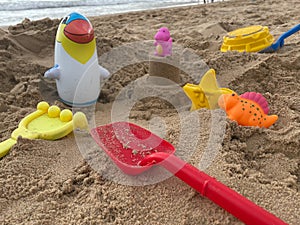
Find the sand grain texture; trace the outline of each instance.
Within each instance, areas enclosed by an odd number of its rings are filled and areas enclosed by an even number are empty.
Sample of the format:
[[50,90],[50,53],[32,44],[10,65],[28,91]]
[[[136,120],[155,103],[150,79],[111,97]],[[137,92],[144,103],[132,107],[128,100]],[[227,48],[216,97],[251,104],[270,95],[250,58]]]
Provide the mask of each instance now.
[[[278,114],[279,120],[269,129],[242,127],[231,121],[226,120],[226,130],[221,149],[213,162],[205,171],[209,174],[292,225],[300,224],[300,63],[300,34],[298,33],[286,40],[284,48],[275,54],[241,53],[232,52],[224,53],[219,52],[223,34],[240,27],[256,24],[268,26],[276,38],[283,32],[300,22],[299,8],[300,4],[298,0],[288,1],[270,0],[264,1],[236,1],[153,11],[138,12],[90,18],[96,32],[98,55],[104,54],[113,48],[135,41],[151,40],[160,26],[167,26],[170,30],[175,43],[194,50],[210,67],[216,70],[218,80],[221,86],[233,89],[239,93],[254,91],[262,93],[269,102],[271,114]],[[79,151],[73,133],[58,141],[28,140],[20,138],[7,156],[0,160],[0,224],[139,224],[224,225],[243,224],[231,215],[200,195],[174,176],[157,184],[145,186],[131,186],[121,185],[105,178],[104,172],[98,172],[86,163]],[[58,101],[54,83],[43,79],[43,73],[53,65],[54,39],[59,20],[44,19],[39,21],[23,21],[23,23],[0,30],[0,141],[7,139],[23,117],[34,110],[38,101],[45,100],[63,107]],[[129,66],[115,73],[103,87],[97,107],[98,124],[109,122],[111,105],[120,90],[130,82],[147,74],[149,69],[146,62]],[[169,104],[154,99],[141,101],[131,112],[131,119],[137,123],[146,126],[152,118],[158,117],[164,120],[168,127],[166,139],[176,145],[180,131],[176,112]],[[209,135],[209,124],[204,126],[195,152],[189,161],[196,166],[206,145]],[[210,121],[211,113],[207,110],[203,109],[193,113],[205,121]],[[191,132],[191,137],[199,138],[198,134]]]

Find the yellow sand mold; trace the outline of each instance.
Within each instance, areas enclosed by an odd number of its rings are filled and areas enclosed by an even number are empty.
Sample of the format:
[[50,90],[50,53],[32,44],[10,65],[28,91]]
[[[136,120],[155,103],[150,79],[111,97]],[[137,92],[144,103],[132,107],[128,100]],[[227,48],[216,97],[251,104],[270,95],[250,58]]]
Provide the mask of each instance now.
[[255,26],[251,26],[243,28],[238,29],[228,33],[227,35],[223,37],[223,43],[221,47],[221,52],[233,51],[244,52],[259,52],[259,51],[268,47],[273,44],[274,40],[274,38],[270,33],[268,27],[264,26],[256,25]]
[[189,97],[192,102],[191,110],[196,110],[202,108],[214,109],[219,108],[218,104],[218,100],[221,95],[224,94],[228,94],[233,93],[235,92],[227,88],[219,88],[216,79],[215,69],[210,69],[202,78],[200,82],[201,83],[197,85],[188,83],[183,88],[185,94]]

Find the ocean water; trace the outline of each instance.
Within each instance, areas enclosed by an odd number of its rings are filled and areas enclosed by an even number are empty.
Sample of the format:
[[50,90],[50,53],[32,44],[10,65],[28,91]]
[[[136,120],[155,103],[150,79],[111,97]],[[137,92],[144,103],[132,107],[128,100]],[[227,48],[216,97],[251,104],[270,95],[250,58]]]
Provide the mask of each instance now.
[[21,22],[25,18],[32,20],[42,19],[46,17],[53,18],[60,18],[74,11],[81,13],[86,16],[93,16],[126,12],[160,8],[178,6],[197,4],[203,4],[203,0],[0,0],[0,26],[4,26],[13,25]]

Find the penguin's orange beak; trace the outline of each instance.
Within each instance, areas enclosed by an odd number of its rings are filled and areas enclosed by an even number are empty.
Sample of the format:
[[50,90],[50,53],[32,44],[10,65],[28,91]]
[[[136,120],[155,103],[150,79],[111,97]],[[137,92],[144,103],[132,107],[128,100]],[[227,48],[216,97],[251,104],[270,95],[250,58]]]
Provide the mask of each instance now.
[[88,43],[94,39],[94,30],[92,26],[88,21],[80,19],[70,22],[65,28],[64,31],[65,36],[71,40],[72,41],[81,44]]

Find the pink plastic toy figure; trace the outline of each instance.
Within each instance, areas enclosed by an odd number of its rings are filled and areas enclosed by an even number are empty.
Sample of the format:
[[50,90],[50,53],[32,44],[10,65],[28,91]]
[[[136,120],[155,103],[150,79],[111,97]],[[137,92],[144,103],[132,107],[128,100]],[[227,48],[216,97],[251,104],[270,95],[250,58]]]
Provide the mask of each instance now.
[[165,56],[170,56],[172,53],[172,38],[170,37],[170,33],[167,27],[163,27],[161,28],[160,28],[154,37],[155,41],[154,46],[155,44],[156,48],[155,55],[158,56],[164,57]]

